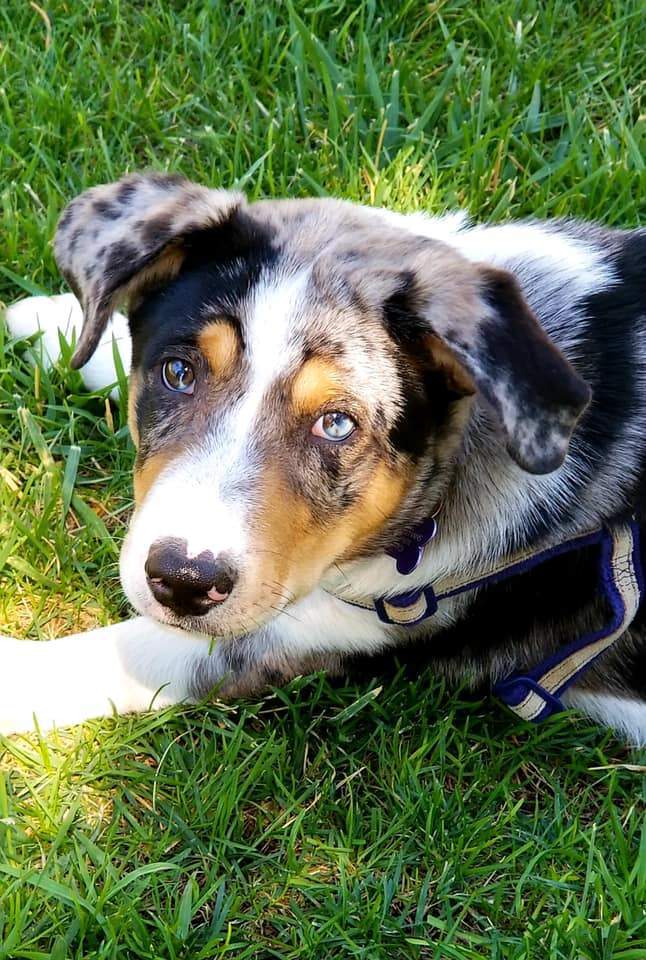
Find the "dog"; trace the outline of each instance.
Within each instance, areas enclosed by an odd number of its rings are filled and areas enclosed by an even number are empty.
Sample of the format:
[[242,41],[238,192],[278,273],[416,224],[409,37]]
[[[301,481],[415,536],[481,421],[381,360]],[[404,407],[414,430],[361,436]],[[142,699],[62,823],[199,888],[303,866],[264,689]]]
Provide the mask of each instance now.
[[88,190],[71,202],[58,222],[55,256],[84,316],[72,363],[82,369],[102,342],[118,304],[126,304],[132,349],[128,422],[137,451],[134,475],[135,508],[119,562],[123,589],[139,616],[127,622],[47,643],[2,639],[0,728],[6,732],[77,723],[91,717],[218,698],[246,697],[310,672],[371,677],[397,658],[414,666],[426,663],[453,682],[494,691],[522,717],[538,721],[568,706],[622,733],[632,743],[646,743],[646,628],[641,559],[646,457],[646,230],[616,230],[566,219],[476,226],[464,215],[401,214],[328,198],[248,202],[242,194],[199,186],[176,175],[147,172]]

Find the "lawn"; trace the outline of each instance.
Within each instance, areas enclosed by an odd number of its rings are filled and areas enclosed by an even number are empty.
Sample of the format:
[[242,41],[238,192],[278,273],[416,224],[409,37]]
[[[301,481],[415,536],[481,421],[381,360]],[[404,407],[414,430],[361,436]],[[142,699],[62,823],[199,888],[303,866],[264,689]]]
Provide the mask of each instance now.
[[[338,689],[313,676],[257,702],[95,722],[54,735],[0,739],[0,958],[237,958],[331,958],[473,960],[642,960],[646,955],[646,844],[644,758],[609,735],[569,715],[531,729],[492,700],[472,703],[442,688],[429,672],[416,680]],[[244,188],[252,196],[336,195],[405,210],[465,207],[479,217],[579,215],[626,227],[644,223],[644,118],[640,115],[646,27],[640,0],[516,0],[253,2],[82,0],[5,0],[0,11],[0,196],[2,203],[0,298],[6,303],[28,292],[63,290],[49,245],[61,207],[81,189],[144,166],[176,170],[209,184]],[[82,393],[78,375],[64,368],[34,371],[0,327],[0,632],[43,639],[128,616],[116,573],[119,545],[131,505],[131,450],[122,403]]]

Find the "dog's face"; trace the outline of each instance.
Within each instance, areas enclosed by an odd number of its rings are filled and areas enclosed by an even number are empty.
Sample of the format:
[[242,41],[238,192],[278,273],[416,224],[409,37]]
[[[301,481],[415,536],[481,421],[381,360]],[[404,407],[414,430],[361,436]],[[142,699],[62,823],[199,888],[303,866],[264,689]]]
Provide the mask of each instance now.
[[376,212],[333,201],[280,201],[247,205],[240,195],[207,190],[177,178],[151,174],[88,191],[70,205],[59,226],[56,245],[58,262],[83,303],[87,321],[74,360],[80,366],[91,353],[118,298],[128,301],[133,344],[130,405],[132,433],[138,448],[135,476],[136,509],[122,554],[123,587],[139,612],[217,636],[235,636],[251,631],[312,590],[332,565],[375,551],[396,540],[440,500],[467,422],[472,396],[479,391],[495,415],[511,456],[528,471],[547,472],[561,463],[573,425],[588,399],[587,389],[542,332],[509,275],[469,263],[445,245],[391,227]]

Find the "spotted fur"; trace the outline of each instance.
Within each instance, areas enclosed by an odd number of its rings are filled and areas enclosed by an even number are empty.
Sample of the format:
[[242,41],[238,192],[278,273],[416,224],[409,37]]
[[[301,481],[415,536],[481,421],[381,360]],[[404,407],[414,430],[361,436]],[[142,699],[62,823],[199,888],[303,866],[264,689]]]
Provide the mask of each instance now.
[[[594,551],[560,557],[515,579],[443,602],[435,618],[412,630],[383,626],[371,612],[347,605],[336,594],[386,596],[462,571],[476,573],[491,561],[532,545],[550,545],[626,511],[642,516],[646,444],[646,372],[644,287],[646,234],[562,221],[477,226],[460,217],[407,216],[332,200],[265,201],[249,204],[238,194],[208,190],[177,178],[152,173],[91,190],[70,204],[59,225],[55,249],[62,270],[83,303],[85,322],[74,362],[80,366],[91,353],[117,301],[128,306],[133,356],[131,423],[138,445],[135,485],[137,505],[121,559],[122,585],[144,620],[132,620],[132,675],[173,676],[173,699],[202,697],[216,686],[223,696],[246,694],[318,667],[334,673],[383,671],[396,654],[417,670],[423,662],[450,678],[486,688],[510,671],[531,667],[576,635],[600,627],[608,613],[597,598]],[[642,610],[625,636],[592,667],[569,696],[572,704],[640,741],[646,740],[646,632]],[[160,537],[181,545],[185,558],[222,557],[237,580],[229,598],[196,617],[171,611],[156,601],[145,575],[146,557]],[[440,532],[416,572],[402,579],[384,551],[441,504]],[[315,417],[332,408],[349,412],[359,425],[349,440],[336,446],[311,435]],[[161,385],[160,366],[168,355],[185,358],[197,372],[195,392],[191,397],[171,394]],[[128,687],[117,708],[140,709],[139,694]],[[181,655],[181,636],[204,642]],[[150,617],[162,637],[157,658]]]
[[71,364],[82,367],[92,354],[119,299],[132,299],[135,292],[178,273],[185,256],[185,245],[196,231],[216,227],[243,204],[243,196],[229,192],[212,190],[190,183],[179,176],[158,174],[134,174],[116,183],[90,189],[69,204],[58,223],[54,251],[61,271],[81,302],[86,321]]

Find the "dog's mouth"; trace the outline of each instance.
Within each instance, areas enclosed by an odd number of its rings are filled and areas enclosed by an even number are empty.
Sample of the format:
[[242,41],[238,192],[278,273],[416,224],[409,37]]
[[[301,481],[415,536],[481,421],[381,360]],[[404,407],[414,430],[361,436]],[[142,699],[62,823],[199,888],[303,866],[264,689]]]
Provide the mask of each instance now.
[[277,598],[270,604],[262,604],[257,601],[250,603],[248,610],[240,610],[238,606],[235,612],[225,616],[219,604],[205,604],[200,613],[193,610],[172,609],[162,604],[150,593],[147,598],[134,597],[129,593],[129,599],[141,615],[150,617],[161,623],[192,633],[199,633],[211,638],[226,640],[233,640],[258,631],[291,607],[291,601]]
[[147,597],[128,597],[141,615],[150,617],[160,622],[191,633],[199,633],[211,638],[231,640],[257,632],[286,611],[291,605],[290,601],[282,598],[274,598],[252,601],[245,605],[238,601],[234,610],[225,611],[223,604],[205,604],[199,612],[195,610],[172,609],[160,603],[150,592]]

